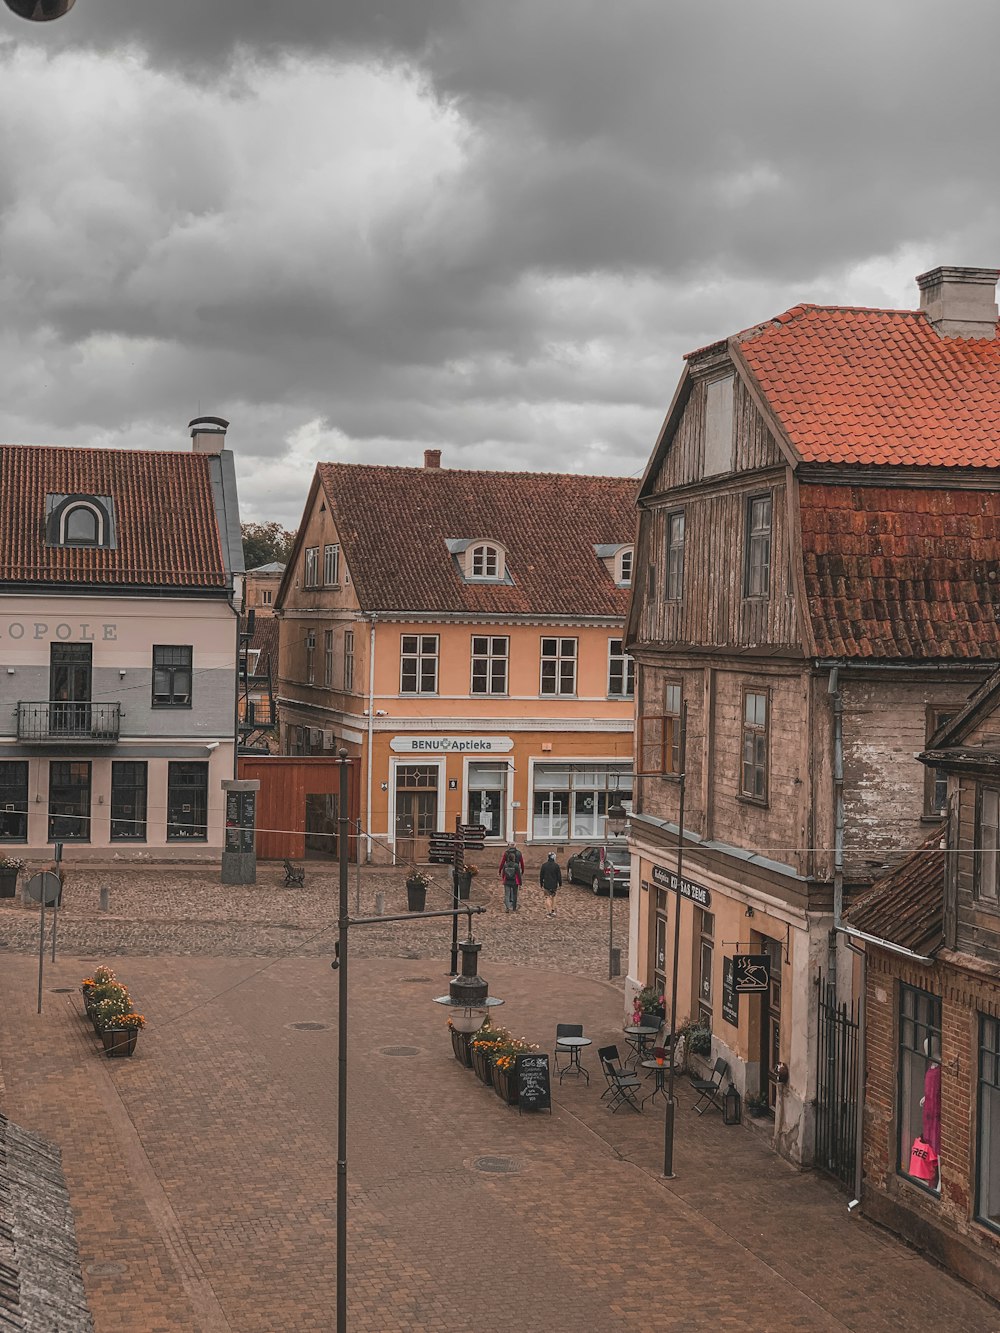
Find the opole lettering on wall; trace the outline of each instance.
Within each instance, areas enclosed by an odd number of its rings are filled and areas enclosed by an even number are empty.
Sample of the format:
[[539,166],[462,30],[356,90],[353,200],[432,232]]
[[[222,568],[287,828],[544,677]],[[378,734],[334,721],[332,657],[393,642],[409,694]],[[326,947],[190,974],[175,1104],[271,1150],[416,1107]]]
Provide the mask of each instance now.
[[[0,638],[7,638],[14,641],[22,640],[27,636],[37,641],[50,641],[54,639],[61,641],[94,641],[95,634],[91,624],[63,622],[58,623],[9,621],[5,623],[0,619]],[[117,622],[102,623],[100,628],[103,641],[117,641]]]

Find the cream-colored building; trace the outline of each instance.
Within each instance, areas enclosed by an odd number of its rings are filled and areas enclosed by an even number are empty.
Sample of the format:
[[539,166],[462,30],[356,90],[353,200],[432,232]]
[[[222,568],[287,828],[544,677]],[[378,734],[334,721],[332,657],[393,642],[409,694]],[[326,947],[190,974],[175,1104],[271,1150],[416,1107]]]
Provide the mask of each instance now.
[[234,776],[238,602],[242,581],[242,551],[233,459],[225,444],[225,422],[209,417],[191,422],[193,449],[186,453],[18,446],[0,447],[5,502],[0,517],[0,853],[34,858],[51,855],[54,842],[63,843],[66,859],[215,858],[223,844],[222,780]]

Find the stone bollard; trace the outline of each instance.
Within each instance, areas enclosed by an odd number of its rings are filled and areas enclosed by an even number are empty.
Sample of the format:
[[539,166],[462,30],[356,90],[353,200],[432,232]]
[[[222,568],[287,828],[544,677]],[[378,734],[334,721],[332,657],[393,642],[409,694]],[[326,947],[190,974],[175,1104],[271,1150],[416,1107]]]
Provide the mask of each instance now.
[[100,889],[100,897],[99,910],[106,913],[109,909],[109,899],[110,891],[109,886],[103,885]]
[[384,892],[377,892],[375,896],[375,915],[379,916],[384,915],[385,905],[385,896]]

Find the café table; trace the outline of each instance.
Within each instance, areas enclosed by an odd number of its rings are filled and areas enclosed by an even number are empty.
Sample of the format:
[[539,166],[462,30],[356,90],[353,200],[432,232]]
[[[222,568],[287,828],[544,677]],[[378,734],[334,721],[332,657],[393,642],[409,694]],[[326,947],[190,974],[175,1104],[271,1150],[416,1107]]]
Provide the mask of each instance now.
[[648,1058],[641,1061],[641,1067],[652,1070],[654,1074],[654,1087],[652,1092],[642,1099],[641,1105],[645,1105],[646,1100],[654,1100],[657,1094],[663,1094],[666,1100],[666,1092],[664,1086],[664,1080],[669,1068],[669,1061],[664,1058]]
[[558,1039],[557,1045],[558,1051],[567,1051],[569,1055],[568,1063],[560,1067],[559,1072],[560,1085],[564,1076],[571,1073],[577,1076],[583,1076],[589,1084],[589,1071],[580,1063],[580,1053],[583,1048],[592,1044],[592,1039],[581,1036],[577,1037],[563,1036]]
[[654,1039],[660,1030],[660,1026],[640,1025],[626,1025],[623,1029],[626,1042],[631,1049],[631,1053],[624,1062],[627,1067],[630,1063],[634,1068],[639,1061],[644,1059]]

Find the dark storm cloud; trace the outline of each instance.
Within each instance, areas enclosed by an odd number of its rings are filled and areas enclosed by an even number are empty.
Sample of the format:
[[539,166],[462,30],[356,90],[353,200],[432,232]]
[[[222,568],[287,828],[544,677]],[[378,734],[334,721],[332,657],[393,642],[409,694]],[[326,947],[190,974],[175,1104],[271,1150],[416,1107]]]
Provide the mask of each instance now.
[[680,370],[680,354],[806,299],[913,304],[913,273],[936,262],[993,263],[998,256],[992,108],[998,16],[985,2],[946,8],[920,0],[816,6],[761,0],[756,5],[642,0],[400,0],[396,3],[79,0],[67,20],[37,28],[0,15],[0,403],[0,434],[7,438],[177,443],[177,423],[198,410],[231,414],[246,476],[244,497],[293,517],[317,456],[415,462],[424,443],[441,443],[451,464],[640,471]]

